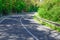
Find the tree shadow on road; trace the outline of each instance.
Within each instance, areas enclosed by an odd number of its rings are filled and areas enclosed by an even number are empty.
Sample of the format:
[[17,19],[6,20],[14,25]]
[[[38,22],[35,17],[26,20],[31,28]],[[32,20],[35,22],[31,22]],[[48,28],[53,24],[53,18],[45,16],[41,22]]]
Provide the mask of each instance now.
[[[12,21],[13,22],[10,26],[7,24],[5,24],[7,21],[3,24],[2,22],[2,25],[4,26],[0,26],[0,40],[36,40],[32,35],[27,32],[21,24],[21,22],[15,21],[17,22],[13,21],[15,22]],[[36,29],[39,27],[37,26],[43,26],[41,25],[36,23],[30,20],[26,20],[28,19],[32,19],[30,18],[28,18],[24,17],[27,19],[22,18],[24,19],[21,20],[23,24],[28,30],[29,31],[40,40],[56,40],[55,37],[57,36],[53,37],[51,35],[51,31],[53,30],[46,29],[49,30],[48,32],[44,30],[40,30]],[[11,21],[9,21],[9,25],[11,22]],[[26,14],[26,16],[27,16],[27,15]],[[16,23],[18,24],[15,24]],[[14,24],[16,25],[13,25]],[[40,27],[40,29],[41,29],[41,28]]]
[[[51,36],[52,32],[51,34],[51,30],[50,29],[47,33],[45,30],[40,30],[36,29],[39,27],[37,26],[42,26],[42,25],[32,22],[29,20],[24,20],[23,18],[22,22],[24,25],[28,25],[26,26],[25,27],[33,34],[40,40],[56,40],[55,37]],[[41,28],[40,27],[40,29],[41,29]]]

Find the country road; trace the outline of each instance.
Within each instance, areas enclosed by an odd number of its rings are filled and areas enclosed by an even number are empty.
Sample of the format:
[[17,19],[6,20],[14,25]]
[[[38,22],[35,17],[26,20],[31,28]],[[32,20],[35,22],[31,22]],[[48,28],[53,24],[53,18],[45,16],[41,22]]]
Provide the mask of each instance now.
[[0,20],[0,40],[60,40],[60,33],[56,32],[57,31],[52,30],[49,28],[37,23],[36,20],[35,22],[33,18],[32,18],[34,14],[21,14],[19,15],[13,15],[2,17]]

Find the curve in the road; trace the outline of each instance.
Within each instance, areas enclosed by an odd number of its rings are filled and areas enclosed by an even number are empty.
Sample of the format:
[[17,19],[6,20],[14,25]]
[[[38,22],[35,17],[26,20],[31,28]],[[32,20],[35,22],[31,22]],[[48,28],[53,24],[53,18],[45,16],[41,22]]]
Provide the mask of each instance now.
[[[21,16],[20,21],[19,21],[23,27],[27,32],[29,34],[36,40],[40,40],[28,30],[22,22],[22,18],[25,18]],[[10,18],[3,18],[0,22],[1,23],[4,24],[5,19],[6,21],[6,19],[11,20],[17,21],[17,20]],[[5,23],[6,23],[6,22],[5,21]],[[3,22],[3,23],[2,23],[2,22]]]
[[[24,37],[25,37],[25,39],[32,38],[32,40],[55,40],[55,37],[54,38],[51,36],[51,32],[50,31],[46,32],[46,30],[39,31],[42,29],[40,25],[40,28],[38,26],[39,30],[35,29],[36,27],[35,26],[37,25],[35,23],[31,23],[32,21],[30,20],[31,18],[30,19],[28,17],[31,17],[28,15],[27,16],[25,15],[25,16],[21,16],[21,14],[18,19],[18,14],[17,17],[16,16],[5,17],[5,18],[4,17],[2,21],[0,21],[0,22],[3,22],[4,23],[5,22],[5,23],[8,22],[9,23],[9,21],[7,21],[4,19],[13,20],[18,22],[15,22],[15,23],[19,22],[18,25],[16,24],[12,26],[12,25],[8,25],[8,24],[6,24],[6,27],[4,25],[0,25],[0,29],[3,27],[4,30],[2,30],[3,31],[5,30],[5,32],[3,32],[4,33],[8,34],[7,36],[11,36],[11,35],[9,35],[10,33],[12,34],[15,34],[15,31],[16,31],[16,33],[18,33],[16,36],[19,36],[20,37],[21,34],[23,34]],[[2,34],[2,36],[6,36],[6,35],[3,35],[2,32],[0,32],[0,34]],[[14,33],[11,33],[11,31],[14,32]],[[11,23],[14,24],[14,22]],[[30,26],[32,24],[33,26]],[[9,27],[7,27],[7,26],[9,26]],[[6,30],[8,30],[7,32]],[[19,33],[17,31],[19,31]],[[0,36],[0,38],[2,37]],[[21,40],[20,38],[19,40]],[[31,39],[29,39],[29,40],[31,40]],[[28,22],[26,23],[26,22]],[[19,26],[19,25],[21,25]],[[32,27],[34,27],[32,28]],[[8,28],[10,28],[8,29]],[[13,29],[11,30],[11,29]],[[17,29],[19,29],[17,30]],[[45,37],[46,36],[46,38]],[[8,40],[6,39],[6,40]],[[25,17],[26,16],[26,17]],[[26,17],[27,17],[27,18]],[[28,19],[29,19],[29,20]],[[5,21],[6,21],[6,22]],[[11,21],[10,21],[11,22]],[[33,24],[34,24],[34,25]],[[39,25],[38,25],[39,26]],[[4,26],[4,27],[3,26]],[[31,27],[31,28],[30,27]],[[43,28],[44,29],[44,28]],[[48,29],[47,29],[48,30]],[[0,30],[1,31],[1,30]],[[53,33],[52,34],[53,34]],[[13,36],[13,35],[12,35]],[[22,36],[21,36],[22,37]],[[1,39],[0,39],[1,40]],[[17,39],[16,39],[17,40]]]
[[24,25],[25,24],[23,24],[21,19],[25,17],[22,16],[20,20],[21,24],[26,31],[32,36],[34,37],[32,38],[35,38],[36,40],[40,40],[30,32]]

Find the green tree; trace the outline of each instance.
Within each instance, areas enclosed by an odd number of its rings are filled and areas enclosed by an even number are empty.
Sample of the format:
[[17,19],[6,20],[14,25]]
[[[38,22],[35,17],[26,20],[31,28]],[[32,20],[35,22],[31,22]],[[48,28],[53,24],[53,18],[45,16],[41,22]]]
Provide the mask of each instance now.
[[0,0],[0,17],[2,14],[2,0]]
[[48,1],[44,0],[43,3],[42,2],[38,11],[39,16],[46,19],[56,22],[60,23],[60,20],[59,22],[60,18],[59,19],[60,15],[60,0],[46,0]]

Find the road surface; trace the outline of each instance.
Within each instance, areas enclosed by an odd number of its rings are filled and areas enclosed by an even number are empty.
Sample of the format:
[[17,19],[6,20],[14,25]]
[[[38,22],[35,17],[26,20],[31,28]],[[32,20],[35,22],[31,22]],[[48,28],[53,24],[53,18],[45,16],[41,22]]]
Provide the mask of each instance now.
[[41,25],[36,22],[32,19],[33,14],[22,14],[20,15],[13,15],[2,17],[0,20],[0,40],[60,40],[60,33],[56,32],[57,31],[52,30],[49,28]]

